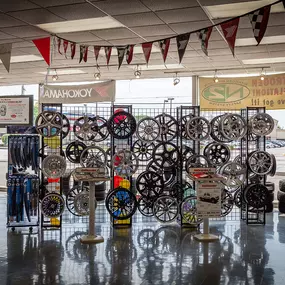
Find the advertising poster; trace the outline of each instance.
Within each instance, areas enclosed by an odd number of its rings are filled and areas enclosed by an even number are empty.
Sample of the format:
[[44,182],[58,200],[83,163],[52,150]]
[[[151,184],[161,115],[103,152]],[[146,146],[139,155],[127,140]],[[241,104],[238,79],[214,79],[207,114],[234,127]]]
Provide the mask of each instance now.
[[25,125],[27,126],[32,125],[33,113],[33,95],[28,95],[26,96],[0,96],[0,127],[5,127],[9,125]]
[[264,80],[260,80],[260,76],[256,77],[228,78],[218,78],[219,82],[215,83],[212,78],[199,78],[200,102],[201,109],[209,109],[213,110],[218,109],[224,109],[231,110],[249,107],[265,107],[270,110],[283,109],[285,108],[285,74],[279,74],[277,75],[270,75],[264,76]]
[[40,103],[59,103],[72,104],[85,103],[108,102],[115,102],[116,85],[115,81],[111,80],[109,81],[101,82],[92,84],[76,85],[42,85],[40,89]]
[[197,217],[200,218],[213,218],[220,217],[221,213],[221,183],[219,182],[199,182],[197,188]]

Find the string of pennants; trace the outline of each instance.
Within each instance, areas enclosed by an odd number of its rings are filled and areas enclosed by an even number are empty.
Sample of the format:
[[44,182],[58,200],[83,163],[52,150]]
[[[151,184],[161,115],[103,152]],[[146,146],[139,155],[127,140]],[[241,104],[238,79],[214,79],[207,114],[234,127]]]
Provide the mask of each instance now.
[[[142,48],[146,63],[148,65],[152,49],[153,43],[158,43],[164,63],[166,61],[170,45],[171,39],[176,39],[177,48],[179,57],[179,62],[181,63],[191,36],[191,34],[196,33],[200,41],[202,50],[208,57],[208,45],[212,31],[214,26],[220,26],[223,34],[234,57],[235,42],[240,18],[243,17],[248,16],[250,22],[252,27],[254,37],[257,42],[257,46],[261,41],[267,28],[271,7],[273,5],[282,2],[285,9],[285,0],[280,0],[237,17],[232,18],[223,22],[194,31],[150,42],[145,42],[140,44]],[[135,44],[122,46],[91,46],[80,44],[64,39],[55,35],[57,50],[59,54],[63,55],[67,58],[68,53],[73,60],[76,52],[77,46],[79,46],[80,57],[79,58],[79,63],[88,61],[88,51],[93,47],[96,63],[98,60],[100,50],[103,49],[106,57],[106,62],[108,66],[113,48],[117,49],[118,61],[118,68],[119,70],[125,57],[128,65],[132,62]],[[33,42],[38,49],[45,61],[50,67],[51,59],[51,37],[42,38],[33,40]],[[12,44],[2,44],[0,47],[0,58],[8,73],[10,69],[10,63]]]

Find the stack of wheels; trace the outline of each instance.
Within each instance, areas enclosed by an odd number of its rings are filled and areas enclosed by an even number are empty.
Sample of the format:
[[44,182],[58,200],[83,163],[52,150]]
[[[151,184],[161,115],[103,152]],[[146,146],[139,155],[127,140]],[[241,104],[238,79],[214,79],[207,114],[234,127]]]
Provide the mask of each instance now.
[[265,186],[267,187],[269,194],[269,198],[268,202],[265,207],[265,211],[266,213],[270,213],[273,212],[274,205],[273,204],[274,198],[275,184],[271,182],[266,182]]
[[278,206],[280,214],[281,213],[285,213],[285,179],[283,179],[279,181],[279,190],[277,194],[277,198],[279,202]]

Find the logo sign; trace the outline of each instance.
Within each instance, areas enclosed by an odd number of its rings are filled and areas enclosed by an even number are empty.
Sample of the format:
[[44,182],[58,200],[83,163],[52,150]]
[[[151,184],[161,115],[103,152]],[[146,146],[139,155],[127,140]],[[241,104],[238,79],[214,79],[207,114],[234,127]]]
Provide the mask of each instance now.
[[223,84],[215,84],[211,85],[203,90],[202,92],[202,96],[207,100],[213,102],[221,103],[225,103],[236,102],[244,99],[249,96],[250,92],[250,90],[245,86],[239,84],[231,83],[227,84],[225,83]]
[[236,110],[248,107],[265,107],[270,110],[281,109],[285,109],[285,74],[279,74],[275,75],[269,75],[265,76],[264,80],[260,80],[260,76],[254,77],[230,78],[219,78],[219,83],[214,83],[212,78],[205,78],[201,77],[199,78],[200,98],[200,105],[202,109],[215,110]]
[[77,85],[43,85],[40,90],[40,103],[60,103],[71,104],[84,103],[107,102],[113,102],[115,99],[115,81],[107,81],[93,84]]

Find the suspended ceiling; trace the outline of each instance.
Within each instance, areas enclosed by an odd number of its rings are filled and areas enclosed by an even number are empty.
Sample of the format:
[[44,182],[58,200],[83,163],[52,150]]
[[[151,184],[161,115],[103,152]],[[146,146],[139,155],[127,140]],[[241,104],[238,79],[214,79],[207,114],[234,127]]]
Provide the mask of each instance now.
[[[31,84],[45,82],[45,75],[47,71],[47,65],[31,41],[36,38],[44,37],[50,35],[43,29],[60,30],[63,26],[65,32],[57,35],[70,40],[91,45],[117,45],[134,44],[159,39],[202,28],[223,20],[228,17],[236,16],[275,1],[211,0],[107,0],[98,1],[77,0],[0,0],[0,43],[13,43],[11,71],[7,73],[4,66],[0,63],[0,85],[23,84]],[[142,71],[142,78],[173,77],[175,71],[180,72],[178,76],[207,75],[213,75],[213,70],[217,69],[219,75],[228,74],[244,74],[259,73],[262,66],[267,66],[266,72],[285,72],[285,14],[281,3],[273,8],[264,40],[259,46],[255,46],[252,30],[248,18],[241,18],[237,38],[234,58],[219,30],[214,29],[209,43],[209,57],[205,56],[201,49],[196,34],[192,34],[181,66],[179,66],[176,42],[172,39],[165,69],[159,49],[155,46],[151,55],[148,69]],[[94,80],[95,60],[93,52],[90,50],[87,63],[78,64],[79,52],[72,61],[54,51],[50,74],[54,72],[53,68],[57,69],[60,82],[88,81]],[[134,79],[134,66],[128,66],[124,64],[119,71],[116,65],[118,61],[115,48],[110,61],[110,68],[105,67],[106,61],[103,52],[100,56],[99,62],[102,79]],[[141,48],[137,47],[132,64],[139,64],[144,63],[144,58]],[[89,19],[95,23],[92,27],[84,24],[80,25],[70,21]],[[81,31],[73,32],[68,31],[81,26]]]

